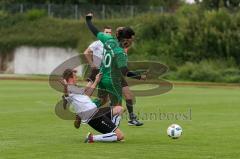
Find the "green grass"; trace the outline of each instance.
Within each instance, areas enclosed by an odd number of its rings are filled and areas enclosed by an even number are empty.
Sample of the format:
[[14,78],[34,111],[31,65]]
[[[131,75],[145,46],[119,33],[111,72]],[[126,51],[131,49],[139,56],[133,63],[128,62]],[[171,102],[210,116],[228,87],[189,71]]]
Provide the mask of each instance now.
[[[2,80],[0,83],[0,159],[20,158],[40,158],[59,159],[63,158],[76,159],[82,158],[87,159],[108,159],[119,158],[123,159],[134,158],[142,158],[187,159],[231,159],[240,157],[239,146],[239,136],[240,88],[214,87],[175,86],[171,92],[158,96],[137,98],[136,112],[147,113],[179,113],[188,113],[189,109],[192,111],[191,120],[158,120],[144,120],[145,125],[142,127],[131,127],[127,126],[127,120],[123,120],[120,127],[126,136],[125,142],[115,143],[104,143],[84,144],[83,141],[87,132],[93,129],[83,124],[79,131],[73,128],[73,121],[64,121],[57,117],[54,112],[54,107],[59,98],[60,94],[56,92],[49,87],[47,82],[25,81],[10,81]],[[176,140],[170,139],[166,134],[166,128],[172,123],[179,123],[183,128],[183,134],[181,138]]]

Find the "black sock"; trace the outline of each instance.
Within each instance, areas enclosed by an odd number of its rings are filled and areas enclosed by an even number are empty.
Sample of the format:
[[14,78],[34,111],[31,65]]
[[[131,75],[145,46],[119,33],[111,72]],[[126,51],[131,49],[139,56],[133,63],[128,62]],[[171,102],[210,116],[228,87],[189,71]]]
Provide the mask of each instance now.
[[133,103],[132,99],[127,99],[126,101],[126,105],[130,118],[132,116],[133,112]]

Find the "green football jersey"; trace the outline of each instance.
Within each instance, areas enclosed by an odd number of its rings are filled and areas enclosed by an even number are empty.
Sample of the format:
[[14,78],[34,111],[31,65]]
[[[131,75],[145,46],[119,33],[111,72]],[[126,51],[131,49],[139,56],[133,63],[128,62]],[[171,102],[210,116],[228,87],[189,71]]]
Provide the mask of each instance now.
[[104,80],[117,79],[121,77],[122,75],[120,68],[123,67],[127,67],[127,56],[123,48],[119,46],[117,39],[108,34],[102,33],[104,32],[99,32],[97,36],[97,37],[104,45],[104,54],[101,66],[100,68],[100,72],[102,72],[103,76],[102,75],[102,80]]

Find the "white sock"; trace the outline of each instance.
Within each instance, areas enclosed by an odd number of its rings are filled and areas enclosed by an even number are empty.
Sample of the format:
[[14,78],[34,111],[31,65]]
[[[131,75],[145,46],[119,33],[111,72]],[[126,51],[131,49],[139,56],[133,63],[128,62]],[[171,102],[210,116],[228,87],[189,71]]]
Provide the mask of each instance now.
[[117,114],[118,115],[113,116],[112,121],[118,128],[119,125],[121,120],[121,116]]
[[94,135],[93,136],[93,141],[97,141],[110,142],[117,141],[117,138],[116,133],[106,133],[108,134]]

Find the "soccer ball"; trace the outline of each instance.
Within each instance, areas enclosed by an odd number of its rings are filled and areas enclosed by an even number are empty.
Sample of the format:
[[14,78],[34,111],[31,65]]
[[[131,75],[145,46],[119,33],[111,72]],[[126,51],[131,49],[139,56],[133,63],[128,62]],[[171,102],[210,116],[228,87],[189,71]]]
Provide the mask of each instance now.
[[182,134],[182,130],[183,131],[181,127],[180,126],[176,124],[173,124],[169,126],[167,130],[167,134],[170,138],[175,139],[179,138]]

